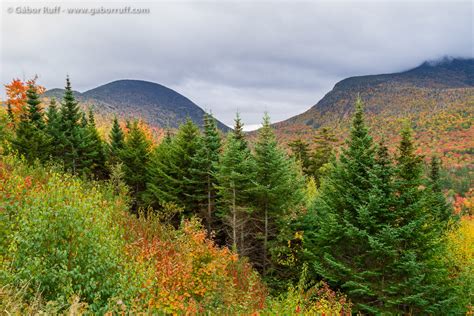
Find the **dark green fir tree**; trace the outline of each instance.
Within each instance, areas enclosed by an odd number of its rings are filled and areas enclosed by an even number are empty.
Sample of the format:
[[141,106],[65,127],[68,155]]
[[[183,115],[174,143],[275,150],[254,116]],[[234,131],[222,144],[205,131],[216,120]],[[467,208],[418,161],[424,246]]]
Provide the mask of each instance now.
[[173,143],[173,139],[168,132],[165,137],[159,145],[151,152],[149,161],[147,166],[146,189],[143,195],[143,199],[146,205],[151,206],[157,209],[166,203],[170,203],[171,202],[176,204],[180,203],[177,199],[179,192],[176,170],[175,170],[173,162],[174,158],[172,150]]
[[211,232],[215,221],[216,193],[215,186],[217,182],[215,177],[218,165],[221,148],[221,141],[215,120],[212,115],[206,113],[204,117],[204,132],[198,148],[195,154],[192,158],[189,182],[194,188],[192,195],[193,203],[199,207],[198,213],[204,220],[208,231]]
[[456,305],[447,291],[449,282],[441,267],[434,259],[441,251],[439,245],[441,234],[428,210],[427,200],[428,192],[422,185],[422,160],[415,152],[409,129],[403,129],[396,165],[392,163],[385,145],[374,146],[364,121],[361,102],[358,98],[347,149],[343,149],[338,160],[333,159],[328,175],[322,178],[319,195],[305,220],[305,247],[317,277],[323,277],[334,287],[342,288],[355,305],[355,311],[372,314],[449,314]]
[[81,120],[81,127],[82,141],[79,147],[79,155],[80,159],[78,164],[79,168],[84,174],[92,176],[98,179],[103,179],[107,177],[105,150],[105,145],[98,132],[95,123],[95,117],[91,108],[87,119],[84,114]]
[[155,201],[149,200],[152,202],[162,204],[165,202],[172,202],[184,208],[184,215],[186,216],[197,213],[199,206],[195,199],[196,195],[199,190],[199,184],[193,179],[192,166],[193,160],[198,150],[202,145],[199,128],[188,118],[185,123],[180,126],[176,135],[170,143],[164,143],[155,153],[148,169],[148,189],[146,194],[149,198],[154,196]]
[[60,146],[58,152],[61,154],[57,157],[61,159],[64,165],[65,169],[75,174],[80,173],[79,164],[80,162],[79,149],[83,140],[83,134],[81,128],[81,124],[82,112],[80,111],[78,103],[75,98],[69,78],[67,76],[65,91],[61,105],[60,113],[61,121],[61,127]]
[[297,171],[297,167],[294,161],[288,158],[285,152],[279,148],[274,133],[270,124],[270,119],[267,113],[265,113],[262,124],[255,146],[256,175],[255,180],[255,213],[257,228],[263,237],[261,248],[261,257],[260,264],[264,276],[271,265],[271,261],[269,257],[269,251],[270,245],[276,238],[285,225],[286,221],[285,219],[291,209],[293,211],[302,200],[303,194],[304,180]]
[[151,144],[143,131],[140,127],[137,120],[130,123],[129,133],[126,138],[123,150],[120,151],[120,159],[123,164],[123,170],[125,174],[125,181],[130,188],[133,199],[133,207],[135,208],[141,204],[141,196],[146,187],[147,166],[149,161],[151,149]]
[[48,158],[51,144],[51,140],[45,130],[44,114],[39,97],[36,86],[30,85],[27,91],[27,109],[20,117],[16,130],[16,136],[13,142],[13,147],[17,150],[19,154],[23,155],[27,161],[32,162],[37,159],[41,162],[45,162]]
[[249,149],[239,135],[232,132],[228,135],[223,152],[220,158],[216,174],[217,184],[216,188],[218,193],[219,201],[218,216],[225,227],[222,228],[225,236],[225,243],[241,255],[250,256],[255,254],[255,242],[256,238],[252,221],[253,211],[252,201],[254,190],[255,173],[256,169],[255,161]]
[[61,120],[59,111],[57,105],[56,99],[52,98],[46,114],[47,120],[46,128],[46,132],[51,139],[51,148],[50,153],[51,159],[56,160],[61,154],[60,150],[61,144]]
[[115,165],[120,162],[120,151],[123,150],[125,138],[124,133],[122,129],[116,116],[115,116],[113,120],[112,127],[109,135],[108,156],[108,160],[110,165]]

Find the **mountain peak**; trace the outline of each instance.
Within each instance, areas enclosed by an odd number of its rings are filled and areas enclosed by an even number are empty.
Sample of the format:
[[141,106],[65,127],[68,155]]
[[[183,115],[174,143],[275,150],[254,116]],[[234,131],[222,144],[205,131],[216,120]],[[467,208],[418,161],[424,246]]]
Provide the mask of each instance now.
[[[84,104],[94,105],[95,109],[99,112],[113,112],[128,118],[143,118],[150,124],[162,127],[177,127],[189,117],[199,126],[203,126],[203,118],[205,111],[189,99],[177,92],[169,88],[154,82],[130,79],[120,79],[97,87],[82,93],[75,93],[79,101]],[[51,89],[46,92],[44,96],[51,97],[62,98],[64,91],[63,89]],[[230,129],[221,122],[217,121],[219,128],[225,132]]]
[[295,124],[310,126],[316,128],[329,122],[346,117],[352,110],[356,96],[360,93],[366,104],[366,109],[370,112],[379,113],[383,111],[416,113],[418,105],[422,99],[423,103],[442,104],[450,100],[450,90],[455,89],[463,89],[463,95],[471,95],[474,88],[474,58],[462,58],[444,57],[437,60],[427,61],[415,68],[403,72],[387,74],[360,76],[347,78],[338,82],[331,91],[326,94],[320,101],[306,112],[276,124],[278,126],[288,126]]

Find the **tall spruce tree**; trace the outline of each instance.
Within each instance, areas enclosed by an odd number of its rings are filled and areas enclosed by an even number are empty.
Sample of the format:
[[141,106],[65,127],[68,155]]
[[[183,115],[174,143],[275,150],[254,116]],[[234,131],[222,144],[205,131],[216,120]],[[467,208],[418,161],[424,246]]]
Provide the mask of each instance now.
[[[374,225],[380,224],[371,211],[375,208],[382,212],[388,207],[384,204],[380,205],[373,203],[369,204],[371,196],[380,202],[382,195],[372,193],[379,190],[376,183],[382,182],[377,177],[377,162],[373,142],[364,123],[362,104],[359,98],[356,103],[356,111],[353,119],[348,148],[343,149],[339,161],[333,160],[328,176],[322,179],[320,193],[313,208],[306,217],[305,238],[305,247],[309,250],[310,260],[316,273],[324,278],[335,286],[340,286],[346,290],[350,298],[357,304],[356,308],[367,312],[376,313],[371,307],[367,307],[366,300],[376,302],[375,291],[369,284],[373,279],[383,279],[379,269],[383,269],[386,263],[378,261],[385,258],[374,256],[374,252],[386,250],[390,253],[391,248],[386,245],[377,245],[372,232]],[[373,240],[372,244],[378,248],[370,249],[369,238]],[[388,170],[386,177],[390,174],[389,164],[385,166]],[[384,157],[380,154],[380,161],[386,161]],[[380,174],[382,171],[383,162],[380,166]]]
[[120,160],[120,152],[124,147],[124,143],[125,137],[122,129],[116,116],[115,116],[113,120],[112,127],[109,135],[108,156],[108,161],[110,165],[116,165]]
[[200,185],[197,181],[193,179],[194,174],[192,170],[193,160],[195,157],[199,148],[203,145],[199,128],[188,118],[185,123],[181,125],[174,139],[171,149],[171,154],[172,158],[171,162],[176,183],[178,190],[176,198],[184,208],[184,215],[189,215],[197,213],[199,208],[199,198],[195,199],[199,193],[200,189]]
[[42,130],[45,128],[43,108],[42,110],[41,105],[41,101],[37,92],[37,87],[32,84],[30,84],[26,94],[27,96],[27,116],[30,123],[37,129]]
[[276,237],[282,229],[285,224],[285,217],[292,208],[297,206],[302,200],[304,182],[297,172],[296,166],[292,160],[288,158],[285,152],[279,148],[273,131],[270,124],[270,119],[267,113],[265,113],[262,124],[255,146],[256,176],[255,181],[256,185],[255,190],[255,216],[258,220],[256,221],[258,229],[263,236],[263,240],[260,264],[262,268],[263,275],[267,275],[267,270],[271,262],[269,259],[269,252],[270,244]]
[[81,119],[80,119],[78,132],[80,136],[80,141],[77,145],[77,151],[76,172],[88,177],[92,175],[93,154],[91,154],[93,143],[88,127],[88,122],[86,114],[82,110],[80,113]]
[[37,159],[42,162],[46,161],[48,159],[51,142],[50,138],[45,131],[44,113],[41,107],[41,102],[38,95],[36,86],[30,84],[26,94],[27,96],[27,110],[20,116],[20,120],[16,129],[16,136],[13,142],[13,147],[30,162],[32,162]]
[[[440,195],[435,195],[432,186],[426,186],[423,177],[423,158],[416,154],[412,136],[412,131],[409,125],[405,124],[401,133],[402,138],[398,150],[395,183],[397,198],[394,206],[399,216],[397,223],[398,227],[399,245],[401,249],[395,268],[398,273],[399,279],[397,283],[392,285],[391,289],[395,294],[391,298],[390,304],[395,307],[401,312],[413,314],[422,313],[453,313],[458,307],[456,298],[452,296],[453,291],[449,288],[450,282],[445,270],[435,258],[443,251],[443,241],[448,218],[439,216],[441,207],[440,204],[447,205],[436,198],[436,204],[431,197],[435,196],[444,200]],[[435,203],[439,208],[433,207]]]
[[[433,228],[433,218],[427,215],[425,194],[421,186],[421,158],[415,155],[410,133],[407,129],[403,131],[396,167],[392,163],[385,146],[375,147],[363,119],[362,102],[358,98],[347,149],[343,149],[340,158],[332,162],[329,174],[323,178],[319,195],[312,209],[305,218],[305,246],[315,272],[336,287],[341,287],[355,304],[355,310],[372,314],[427,313],[445,313],[448,307],[454,304],[439,281],[448,282],[441,267],[433,260],[435,253],[439,251],[440,231]],[[447,299],[441,299],[444,294]]]
[[143,198],[146,205],[158,208],[166,203],[172,202],[176,204],[181,203],[177,199],[179,188],[177,184],[177,176],[176,171],[172,162],[174,158],[172,154],[173,139],[169,133],[167,134],[160,144],[152,151],[147,167],[146,188]]
[[61,124],[60,147],[58,152],[60,153],[59,158],[63,161],[65,169],[75,174],[79,172],[79,149],[83,140],[83,134],[81,130],[80,122],[82,115],[72,89],[69,77],[67,77],[65,90],[60,110]]
[[172,202],[184,208],[186,216],[192,213],[198,207],[192,203],[193,186],[190,180],[192,159],[201,145],[199,131],[198,127],[188,118],[186,122],[180,126],[176,136],[174,138],[166,137],[160,145],[155,151],[148,167],[147,188],[146,196],[149,203],[154,204],[162,204],[166,202]]
[[134,121],[130,124],[130,128],[124,144],[124,148],[120,152],[120,159],[123,164],[123,171],[125,175],[125,182],[130,188],[133,199],[133,208],[137,208],[141,203],[141,195],[146,187],[146,183],[147,167],[151,150],[151,144],[143,131],[140,127],[138,121]]
[[148,189],[146,194],[148,198],[153,197],[157,198],[154,203],[173,202],[184,208],[184,215],[188,216],[197,212],[200,207],[195,199],[199,190],[199,184],[193,180],[192,166],[195,155],[202,144],[199,128],[188,118],[185,123],[180,126],[178,131],[172,142],[163,144],[155,153],[148,169]]
[[251,255],[255,253],[255,243],[256,237],[251,222],[253,211],[252,203],[256,168],[255,161],[247,145],[244,134],[242,132],[242,123],[237,113],[234,130],[228,134],[222,154],[220,157],[216,175],[217,183],[216,187],[218,194],[218,208],[217,213],[224,226],[223,229],[225,236],[225,243],[234,249],[241,255]]
[[200,145],[195,154],[191,159],[191,163],[190,178],[188,178],[189,183],[195,187],[191,197],[193,201],[199,208],[199,213],[205,221],[208,232],[212,232],[213,223],[215,220],[216,192],[215,186],[217,181],[215,177],[221,149],[221,141],[215,120],[212,115],[206,113],[204,117],[204,133]]
[[46,132],[51,140],[51,148],[49,153],[52,159],[56,160],[60,154],[61,136],[61,120],[57,105],[55,98],[52,98],[46,114],[47,120],[46,128]]
[[429,197],[431,208],[432,214],[437,218],[438,222],[443,223],[449,223],[449,220],[452,219],[452,209],[447,203],[441,188],[441,183],[440,185],[441,177],[440,173],[441,165],[440,158],[434,155],[431,159],[430,168],[430,172],[428,181],[427,185],[431,190],[431,194]]
[[80,159],[78,165],[79,169],[84,173],[95,177],[99,179],[104,179],[107,175],[105,164],[106,160],[105,155],[104,143],[99,134],[96,127],[94,114],[91,108],[89,111],[88,119],[83,112],[83,117],[81,121],[81,127],[82,141],[79,148],[79,155]]
[[255,177],[255,162],[248,148],[243,150],[241,141],[235,138],[235,134],[229,134],[221,157],[216,175],[218,183],[216,187],[219,195],[219,215],[225,225],[225,230],[227,237],[227,245],[233,248],[241,255],[249,255],[255,253],[255,237],[252,230],[251,221],[253,210],[251,202],[254,187],[253,180]]

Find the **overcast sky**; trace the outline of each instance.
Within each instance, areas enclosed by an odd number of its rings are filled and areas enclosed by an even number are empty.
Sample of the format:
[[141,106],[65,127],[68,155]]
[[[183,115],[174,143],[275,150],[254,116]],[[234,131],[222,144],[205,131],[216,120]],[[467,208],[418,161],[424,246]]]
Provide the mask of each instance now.
[[[304,111],[316,103],[340,80],[349,76],[402,71],[416,66],[425,60],[437,59],[444,56],[473,57],[473,5],[471,1],[266,1],[171,1],[167,2],[107,1],[76,2],[14,1],[2,1],[1,24],[1,83],[5,84],[15,77],[29,78],[38,73],[40,83],[48,88],[63,87],[66,74],[70,75],[74,89],[82,92],[117,79],[139,79],[153,81],[169,87],[184,95],[206,110],[212,110],[218,119],[231,126],[236,110],[240,112],[247,125],[259,124],[263,111],[268,110],[274,122],[282,120]],[[126,7],[150,9],[150,14],[72,15],[62,11],[68,8],[120,8]],[[61,14],[18,14],[18,7],[43,8],[61,5]]]

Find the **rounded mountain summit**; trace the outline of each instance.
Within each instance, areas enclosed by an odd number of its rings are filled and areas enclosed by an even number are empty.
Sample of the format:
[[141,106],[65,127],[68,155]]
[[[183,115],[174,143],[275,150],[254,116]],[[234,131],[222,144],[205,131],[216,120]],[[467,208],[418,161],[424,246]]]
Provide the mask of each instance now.
[[[102,113],[114,113],[122,117],[133,118],[142,118],[150,124],[155,126],[176,128],[189,117],[194,122],[199,126],[203,125],[204,110],[186,97],[175,91],[162,85],[148,81],[147,80],[119,80],[108,83],[82,93],[74,91],[77,100],[84,105],[89,106],[93,106],[95,111]],[[53,97],[61,101],[65,89],[56,89],[47,90],[43,96],[50,98]],[[217,120],[218,128],[224,131],[228,131],[229,127]]]

